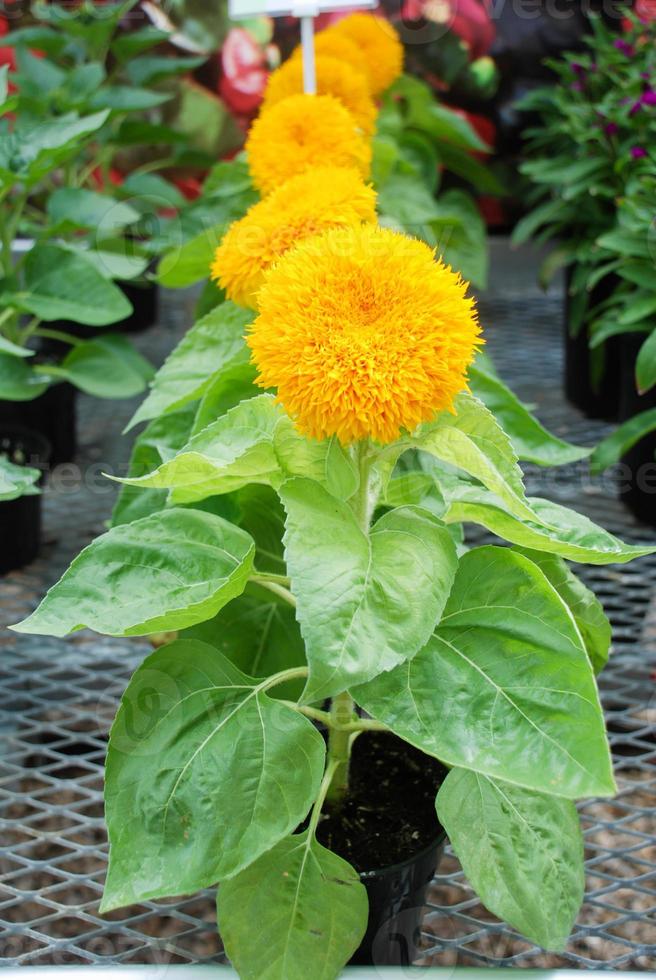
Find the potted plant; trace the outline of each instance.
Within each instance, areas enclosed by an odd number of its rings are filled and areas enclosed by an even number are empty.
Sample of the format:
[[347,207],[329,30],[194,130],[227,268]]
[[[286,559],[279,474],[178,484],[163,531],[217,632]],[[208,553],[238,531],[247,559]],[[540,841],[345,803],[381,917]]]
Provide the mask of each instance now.
[[2,548],[0,552],[0,574],[23,567],[35,557],[39,549],[41,525],[41,497],[38,485],[48,466],[50,449],[44,438],[24,427],[4,425],[0,422],[0,527],[2,531]]
[[[4,67],[2,107],[6,137],[0,184],[3,227],[2,252],[3,280],[0,342],[0,421],[23,421],[46,435],[52,447],[51,466],[71,458],[75,451],[75,389],[102,397],[127,397],[142,391],[153,372],[149,365],[119,332],[143,325],[154,315],[156,292],[143,278],[152,259],[148,244],[162,209],[178,208],[186,202],[178,190],[153,171],[167,164],[161,148],[179,146],[180,137],[152,116],[170,96],[158,86],[192,67],[189,59],[148,55],[166,35],[149,27],[123,32],[122,20],[134,2],[102,5],[83,4],[73,9],[52,4],[35,7],[30,23],[6,34],[4,41],[16,52],[11,76]],[[116,167],[123,154],[154,143],[156,160],[142,163],[124,180]],[[112,325],[112,333],[98,329]]]
[[545,263],[543,278],[547,281],[557,268],[567,268],[566,395],[590,416],[612,419],[617,416],[619,384],[619,342],[613,337],[596,337],[590,352],[591,325],[611,306],[613,294],[619,284],[617,265],[611,262],[600,243],[615,229],[617,200],[623,197],[628,183],[645,169],[644,154],[654,131],[649,82],[653,58],[653,28],[634,19],[631,29],[620,38],[599,18],[592,17],[593,34],[586,39],[587,50],[549,63],[557,76],[557,84],[529,94],[521,104],[535,119],[527,133],[526,150],[529,158],[520,168],[531,184],[532,211],[517,225],[513,239],[516,245],[530,238],[540,242],[558,239],[558,244]]
[[[85,626],[110,635],[178,634],[144,661],[129,684],[112,730],[106,774],[106,809],[112,851],[103,909],[196,890],[219,881],[218,919],[225,946],[241,977],[305,978],[310,970],[334,978],[349,958],[399,961],[397,938],[434,867],[445,829],[470,879],[489,908],[546,948],[562,949],[583,894],[582,840],[573,799],[615,792],[595,678],[608,654],[609,628],[598,603],[562,561],[621,563],[653,549],[626,545],[567,508],[526,496],[512,443],[488,409],[463,388],[481,333],[466,285],[424,245],[397,232],[355,221],[299,243],[275,263],[258,294],[258,314],[246,331],[259,385],[276,391],[238,400],[178,448],[189,416],[198,413],[211,379],[180,377],[177,396],[151,425],[151,444],[164,459],[151,473],[126,480],[133,493],[160,494],[149,514],[118,525],[89,545],[18,631],[61,636]],[[227,302],[211,350],[225,391],[234,395],[239,368],[249,367],[242,340],[247,313]],[[513,546],[462,549],[461,524],[481,522]],[[412,881],[395,913],[380,900],[385,882]],[[399,811],[388,813],[380,773],[390,771]],[[212,328],[207,321],[192,340],[207,352]],[[416,343],[398,345],[410,322]],[[368,917],[368,892],[382,920]],[[171,397],[177,390],[169,361],[167,383]],[[389,817],[405,834],[387,833]],[[190,359],[190,335],[180,345]]]

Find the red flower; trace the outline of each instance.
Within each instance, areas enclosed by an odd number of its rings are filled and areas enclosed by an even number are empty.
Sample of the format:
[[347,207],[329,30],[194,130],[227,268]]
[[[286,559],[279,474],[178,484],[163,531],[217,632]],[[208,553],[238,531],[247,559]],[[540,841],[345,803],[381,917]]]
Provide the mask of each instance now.
[[[0,49],[0,67],[4,66],[8,66],[11,72],[16,71],[15,48],[10,46],[2,46]],[[6,18],[0,16],[0,37],[5,36],[10,30],[10,25]]]
[[410,21],[423,19],[446,27],[461,38],[469,47],[471,60],[475,60],[488,52],[495,37],[495,28],[490,15],[491,7],[491,0],[403,0],[401,17],[405,21]]
[[467,43],[471,52],[471,60],[475,60],[488,52],[495,38],[495,28],[489,13],[490,7],[489,0],[449,0],[452,11],[451,29]]
[[187,200],[192,201],[198,198],[202,191],[202,183],[198,178],[188,175],[186,176],[178,176],[172,178],[172,182],[180,191]]
[[245,29],[236,27],[229,31],[221,52],[221,62],[223,74],[219,84],[219,93],[230,109],[237,114],[253,114],[257,109],[261,102],[268,75],[264,53]]

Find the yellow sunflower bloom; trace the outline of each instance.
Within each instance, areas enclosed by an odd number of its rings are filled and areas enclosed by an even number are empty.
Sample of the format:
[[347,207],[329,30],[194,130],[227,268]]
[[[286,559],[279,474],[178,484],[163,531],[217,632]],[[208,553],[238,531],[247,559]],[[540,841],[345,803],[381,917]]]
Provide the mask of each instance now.
[[[316,59],[316,71],[317,93],[321,95],[331,95],[339,100],[351,114],[357,124],[367,136],[373,135],[377,111],[371,96],[366,77],[357,71],[347,63],[325,55],[319,54]],[[303,69],[302,60],[292,57],[270,75],[264,95],[263,108],[267,109],[289,96],[303,92]]]
[[261,386],[277,388],[278,398],[303,433],[321,439],[335,434],[344,445],[368,437],[382,443],[393,441],[404,430],[411,431],[443,409],[451,409],[455,396],[467,386],[466,372],[482,341],[474,301],[467,297],[467,284],[443,262],[435,260],[433,249],[423,243],[379,226],[365,226],[334,229],[300,243],[272,266],[258,295],[259,313],[247,337]]
[[[326,56],[346,63],[367,78],[368,70],[365,56],[356,43],[345,35],[329,29],[317,33],[315,37],[315,49],[316,55]],[[299,44],[292,54],[293,58],[302,60],[302,48]]]
[[389,87],[403,71],[404,52],[402,43],[396,30],[389,21],[370,13],[356,12],[349,15],[326,30],[326,34],[334,32],[345,36],[354,43],[365,58],[367,75],[370,90],[374,96],[379,95]]
[[283,100],[260,114],[251,127],[245,146],[250,173],[254,184],[262,194],[268,194],[290,178],[304,172],[314,166],[328,165],[356,169],[365,177],[369,174],[371,159],[371,146],[358,132],[352,116],[336,98],[328,96],[298,94]]
[[255,307],[257,294],[271,265],[292,247],[309,236],[319,234],[330,228],[376,222],[376,195],[374,189],[365,184],[357,171],[334,167],[318,167],[292,178],[263,200],[251,207],[245,217],[232,224],[217,250],[211,268],[211,277],[225,289],[228,298],[241,305]]

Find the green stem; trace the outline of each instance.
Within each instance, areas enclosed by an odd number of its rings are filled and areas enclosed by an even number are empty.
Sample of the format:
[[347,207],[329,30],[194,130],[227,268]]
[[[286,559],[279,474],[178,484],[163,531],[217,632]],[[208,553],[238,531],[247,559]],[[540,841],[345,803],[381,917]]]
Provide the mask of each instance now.
[[307,666],[300,666],[282,671],[271,676],[264,681],[258,686],[258,690],[266,691],[270,688],[288,681],[308,676],[309,670]]
[[315,836],[323,805],[326,799],[330,799],[330,794],[332,787],[334,777],[338,766],[337,762],[329,759],[317,797],[312,810],[308,828],[308,842]]
[[348,692],[337,695],[332,699],[330,713],[330,726],[328,740],[328,766],[334,765],[334,772],[329,789],[327,799],[332,805],[338,805],[346,794],[348,786],[351,740],[351,731],[349,727],[354,723],[354,703]]
[[84,341],[80,338],[62,331],[55,330],[48,328],[39,328],[34,332],[37,332],[39,336],[50,339],[58,340],[69,345],[74,346],[81,344]]
[[250,576],[249,581],[267,589],[282,598],[293,607],[296,607],[296,599],[288,588],[276,581],[258,574]]

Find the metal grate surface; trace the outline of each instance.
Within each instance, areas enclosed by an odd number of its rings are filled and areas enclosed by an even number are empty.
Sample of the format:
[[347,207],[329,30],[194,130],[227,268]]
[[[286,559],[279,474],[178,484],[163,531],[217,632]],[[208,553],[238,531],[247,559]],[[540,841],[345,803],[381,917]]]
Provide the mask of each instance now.
[[[152,902],[98,917],[107,850],[102,811],[102,770],[108,727],[126,682],[149,648],[143,641],[103,638],[84,631],[65,641],[15,636],[4,631],[0,639],[0,965],[223,962],[211,891],[171,902]],[[469,888],[454,857],[448,854],[431,888],[421,964],[646,969],[656,969],[656,604],[653,597],[656,558],[646,558],[627,566],[582,570],[586,580],[599,593],[614,625],[614,655],[601,683],[621,793],[614,801],[589,801],[580,806],[586,838],[587,895],[576,930],[564,955],[547,954],[531,946],[484,910]],[[47,546],[38,562],[0,582],[0,622],[4,625],[24,616],[82,546],[101,529],[111,509],[114,490],[96,479],[100,470],[122,469],[128,444],[118,436],[134,405],[80,401],[81,443],[79,475],[69,470],[55,480],[45,499]],[[562,437],[592,445],[606,429],[578,417],[562,400],[560,390],[560,299],[533,293],[529,275],[482,299],[482,313],[490,349],[500,372],[524,400],[535,404],[542,420]],[[641,529],[614,498],[614,487],[589,480],[581,463],[545,481],[536,469],[527,470],[530,490],[574,505],[628,540],[651,540],[655,532]],[[190,321],[189,297],[168,297],[161,325],[141,339],[141,347],[159,362]]]

